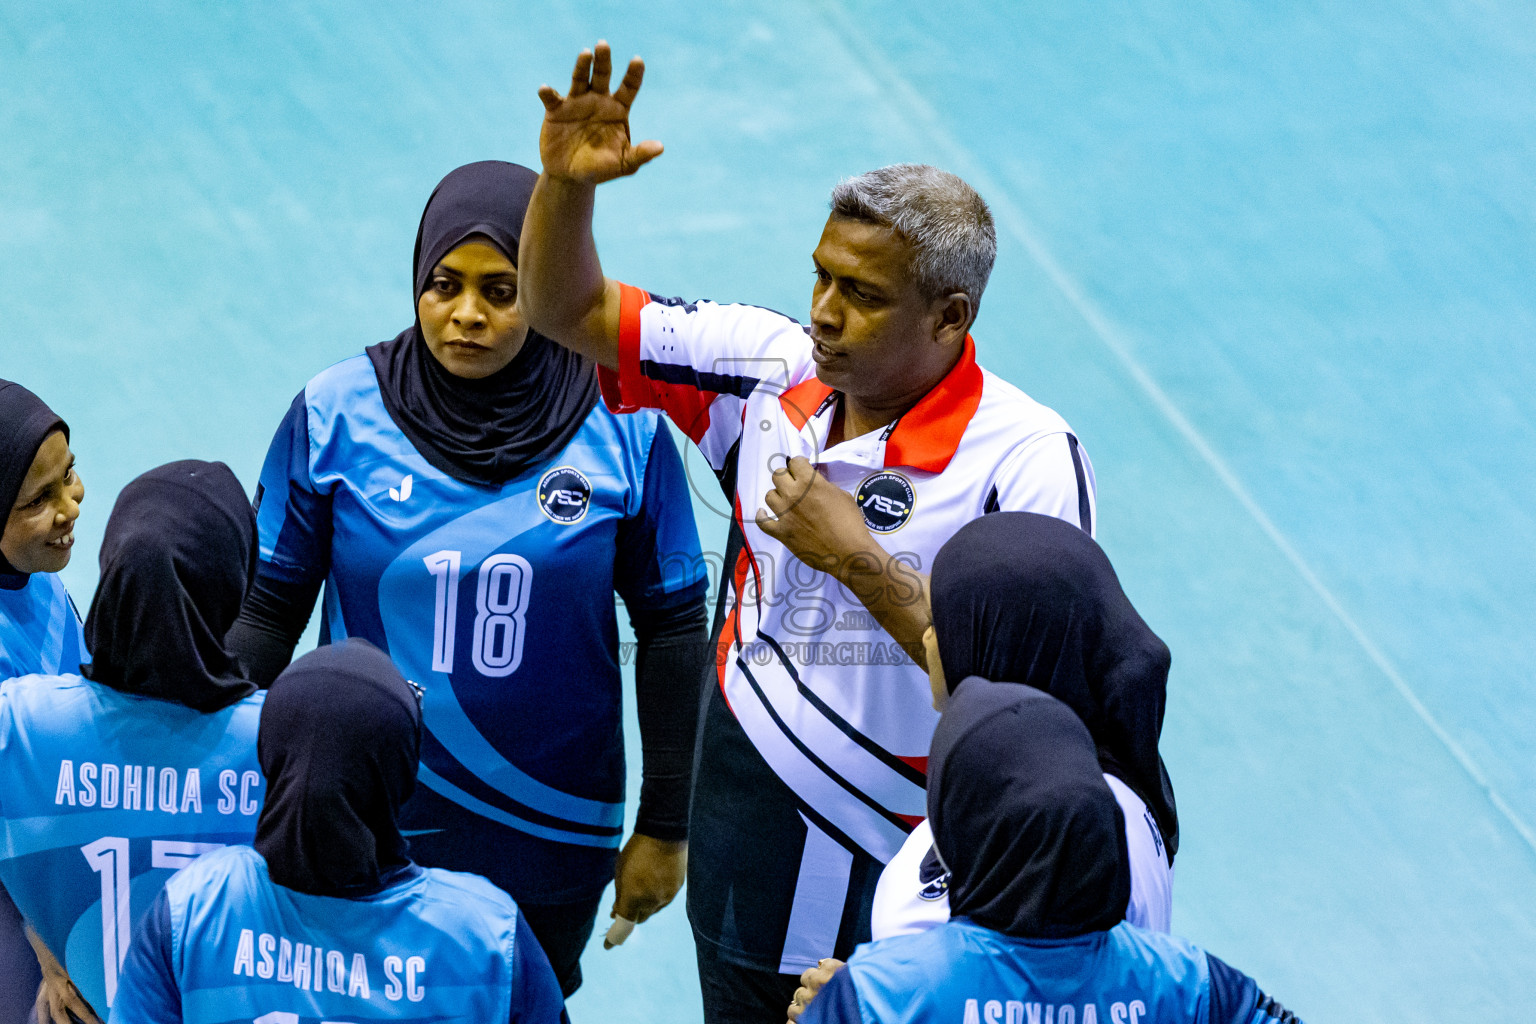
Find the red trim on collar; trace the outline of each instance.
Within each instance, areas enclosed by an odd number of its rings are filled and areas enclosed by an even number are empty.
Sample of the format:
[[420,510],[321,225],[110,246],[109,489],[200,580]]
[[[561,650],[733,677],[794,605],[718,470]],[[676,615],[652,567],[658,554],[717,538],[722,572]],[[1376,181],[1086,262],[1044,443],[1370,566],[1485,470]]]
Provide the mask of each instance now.
[[886,442],[884,462],[885,467],[902,466],[935,473],[942,472],[954,456],[966,428],[980,405],[984,378],[975,358],[973,338],[968,333],[960,358],[948,374],[911,409],[897,421]]
[[802,430],[809,419],[814,416],[834,389],[820,381],[818,377],[814,375],[781,393],[780,398],[781,407],[786,417],[792,424],[796,430]]

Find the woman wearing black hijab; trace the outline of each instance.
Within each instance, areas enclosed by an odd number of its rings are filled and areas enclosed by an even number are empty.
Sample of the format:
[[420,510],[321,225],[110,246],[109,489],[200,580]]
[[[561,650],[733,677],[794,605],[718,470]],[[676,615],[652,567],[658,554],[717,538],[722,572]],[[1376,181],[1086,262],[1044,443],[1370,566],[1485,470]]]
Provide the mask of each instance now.
[[[84,491],[70,451],[68,425],[29,390],[17,383],[0,379],[0,510],[7,516],[0,526],[0,679],[37,673],[75,672],[88,659],[80,619],[57,573],[69,563],[74,539],[73,530]],[[0,888],[0,1024],[20,1024],[30,1010],[40,979],[19,915],[9,897]]]
[[[670,901],[683,879],[689,777],[704,659],[704,579],[690,503],[676,447],[656,415],[614,416],[600,403],[593,366],[525,327],[518,310],[516,256],[523,215],[537,175],[517,165],[487,160],[456,169],[438,185],[423,214],[414,251],[415,323],[397,337],[322,372],[297,396],[272,445],[257,491],[262,557],[256,586],[229,640],[256,680],[269,682],[288,661],[324,583],[323,643],[359,636],[377,645],[425,692],[421,787],[404,812],[421,863],[483,874],[516,898],[568,994],[580,984],[579,956],[593,925],[602,891],[617,869],[615,915],[639,921]],[[624,773],[615,591],[622,595],[638,639],[637,692],[645,772],[637,828],[622,852]]]
[[[933,624],[925,637],[937,709],[962,679],[977,677],[999,683],[1020,683],[1051,693],[1078,714],[1095,740],[1102,772],[1124,811],[1132,868],[1131,900],[1125,914],[1130,922],[1161,932],[1170,928],[1173,857],[1178,847],[1178,826],[1171,784],[1158,752],[1170,659],[1168,650],[1131,605],[1102,549],[1087,535],[1049,516],[1003,511],[969,523],[941,548],[934,562],[931,585]],[[942,872],[928,852],[932,843],[923,825],[888,865],[876,898],[873,935],[880,937],[929,926],[945,919]]]
[[101,577],[86,623],[86,636],[97,656],[80,674],[30,675],[0,684],[0,826],[4,835],[0,875],[31,927],[47,979],[38,998],[39,1019],[67,1024],[71,1013],[86,1022],[107,1016],[132,921],[147,908],[158,885],[200,848],[251,840],[260,793],[255,736],[262,699],[222,646],[244,598],[256,563],[256,519],[240,482],[224,464],[184,460],[149,471],[123,487],[108,519],[100,552]]
[[563,1024],[565,1015],[558,983],[510,897],[480,877],[416,866],[400,828],[401,809],[415,788],[423,727],[418,697],[385,654],[355,638],[318,650],[298,659],[274,681],[261,713],[258,755],[267,786],[253,845],[212,852],[173,878],[134,934],[113,1017],[142,1024],[213,1024],[232,1020],[369,1019]]
[[0,508],[7,516],[0,530],[0,679],[35,673],[75,672],[88,657],[78,614],[57,575],[69,562],[74,540],[74,527],[85,492],[69,444],[69,429],[62,419],[23,385],[0,379]]
[[1061,1024],[1145,1020],[1168,1024],[1293,1024],[1295,1017],[1264,994],[1252,979],[1182,939],[1121,922],[1131,885],[1123,814],[1101,771],[1101,755],[1079,716],[1055,698],[1031,687],[1000,687],[973,676],[954,689],[935,733],[929,759],[928,809],[937,855],[949,871],[953,918],[933,929],[863,945],[823,988],[800,1019],[805,1024],[852,1024],[1024,1020],[1025,1013]]

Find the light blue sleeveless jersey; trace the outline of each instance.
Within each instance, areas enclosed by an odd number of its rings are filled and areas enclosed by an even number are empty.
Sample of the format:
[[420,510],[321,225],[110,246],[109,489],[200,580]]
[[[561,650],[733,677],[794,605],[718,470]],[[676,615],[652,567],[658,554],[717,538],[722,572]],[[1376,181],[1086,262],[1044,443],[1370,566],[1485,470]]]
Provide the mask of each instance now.
[[[316,1024],[322,1021],[465,1022],[555,1024],[563,1017],[563,1002],[547,960],[518,956],[519,912],[510,897],[480,877],[437,869],[416,869],[412,876],[371,897],[352,899],[306,895],[272,883],[264,859],[250,847],[232,847],[206,856],[167,883],[161,922],[147,925],[137,941],[112,1022],[184,1021],[190,1024]],[[518,977],[520,971],[543,972],[537,978]]]
[[255,694],[222,711],[205,714],[175,703],[125,694],[74,675],[29,676],[0,683],[0,879],[24,916],[68,970],[84,996],[103,1017],[113,1001],[133,922],[149,907],[168,878],[207,849],[251,841],[265,788],[256,757],[257,730],[264,694]]
[[1016,939],[959,918],[922,933],[891,938],[861,946],[840,973],[818,995],[802,1019],[809,1024],[1063,1024],[1254,1024],[1295,1018],[1268,1000],[1249,978],[1185,940],[1123,923],[1110,930],[1062,940]]
[[406,828],[431,831],[433,850],[507,848],[506,859],[522,862],[520,896],[554,903],[596,894],[609,879],[623,827],[624,774],[616,590],[632,605],[672,606],[703,591],[704,571],[681,459],[656,414],[614,415],[599,402],[564,451],[497,488],[463,483],[429,464],[389,417],[369,357],[360,354],[318,374],[293,403],[271,446],[260,480],[258,520],[263,571],[286,583],[324,583],[324,640],[361,637],[385,650],[406,677],[425,689],[420,788],[407,809]]
[[0,590],[0,680],[30,674],[49,675],[78,672],[81,664],[89,662],[80,618],[57,573],[32,573],[26,584],[18,590]]

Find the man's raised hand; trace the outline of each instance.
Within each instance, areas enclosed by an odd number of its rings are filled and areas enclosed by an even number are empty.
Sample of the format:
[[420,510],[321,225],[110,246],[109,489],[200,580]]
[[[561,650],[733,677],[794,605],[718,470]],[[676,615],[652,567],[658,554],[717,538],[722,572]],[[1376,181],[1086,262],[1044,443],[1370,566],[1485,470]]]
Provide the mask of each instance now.
[[546,111],[540,139],[540,153],[546,175],[594,185],[633,173],[641,166],[661,154],[663,144],[651,139],[632,146],[628,122],[629,112],[643,81],[644,63],[638,56],[632,59],[616,92],[609,93],[612,70],[611,50],[606,41],[599,41],[592,51],[583,51],[576,60],[569,93],[563,97],[547,84],[538,90]]

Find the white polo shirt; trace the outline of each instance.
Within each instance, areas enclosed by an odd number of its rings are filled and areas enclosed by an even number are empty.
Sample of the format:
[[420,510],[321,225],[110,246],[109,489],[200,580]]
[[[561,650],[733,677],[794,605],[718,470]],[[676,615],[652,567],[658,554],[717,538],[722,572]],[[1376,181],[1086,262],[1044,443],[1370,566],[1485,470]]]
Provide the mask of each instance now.
[[[911,410],[885,429],[825,446],[840,396],[816,377],[808,331],[793,319],[759,307],[663,299],[623,285],[618,373],[601,373],[605,399],[615,411],[660,407],[694,441],[725,484],[734,481],[733,527],[741,537],[720,640],[717,681],[736,721],[769,766],[812,812],[805,824],[819,835],[804,844],[804,857],[837,846],[887,863],[925,813],[925,764],[935,723],[927,674],[871,618],[861,601],[831,576],[806,565],[755,525],[755,515],[786,459],[803,455],[856,500],[876,541],[913,575],[889,584],[917,599],[916,575],[928,573],[939,547],[966,523],[996,509],[1052,514],[1093,533],[1095,503],[1092,467],[1062,417],[977,365],[971,337],[951,372]],[[801,882],[820,885],[824,916],[834,912],[827,864],[802,864]],[[796,970],[830,951],[791,955],[794,935],[789,936],[781,969]]]

